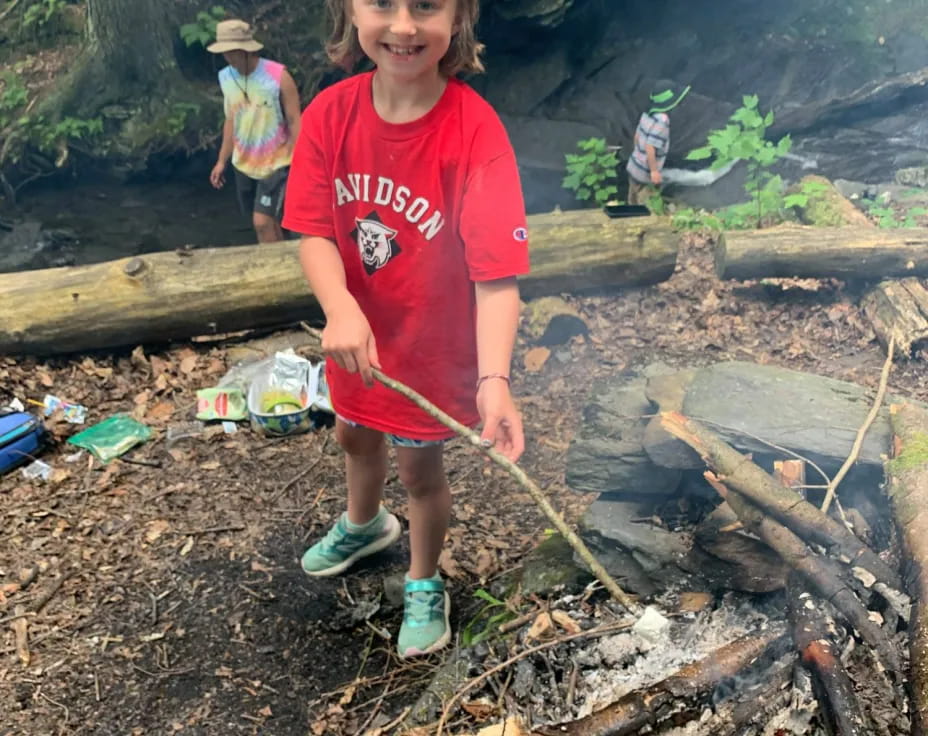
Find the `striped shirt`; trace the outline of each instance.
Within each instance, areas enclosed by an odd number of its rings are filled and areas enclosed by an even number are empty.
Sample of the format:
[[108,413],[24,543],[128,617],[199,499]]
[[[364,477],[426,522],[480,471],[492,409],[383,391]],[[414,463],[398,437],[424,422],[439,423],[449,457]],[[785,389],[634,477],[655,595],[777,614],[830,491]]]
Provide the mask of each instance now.
[[662,169],[669,150],[670,136],[670,125],[669,116],[665,113],[650,113],[646,112],[641,115],[635,135],[636,143],[628,162],[627,169],[629,176],[642,183],[650,183],[650,168],[648,163],[646,145],[654,146],[658,171]]
[[261,58],[256,67],[249,75],[243,76],[232,66],[224,67],[218,75],[224,99],[225,118],[233,120],[233,144],[232,163],[235,168],[253,179],[264,179],[278,169],[289,166],[292,153],[289,143],[289,126],[281,104],[280,83],[284,68],[282,64]]

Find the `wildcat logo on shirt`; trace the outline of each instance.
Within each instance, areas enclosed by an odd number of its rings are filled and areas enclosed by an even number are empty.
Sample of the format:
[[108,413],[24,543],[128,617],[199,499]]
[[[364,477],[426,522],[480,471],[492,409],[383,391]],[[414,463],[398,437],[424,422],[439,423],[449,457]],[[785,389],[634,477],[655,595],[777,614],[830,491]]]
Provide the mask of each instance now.
[[400,253],[401,249],[395,240],[397,231],[384,225],[380,220],[376,212],[372,212],[365,219],[355,218],[356,228],[351,234],[358,244],[360,255],[365,269],[368,275],[372,275]]

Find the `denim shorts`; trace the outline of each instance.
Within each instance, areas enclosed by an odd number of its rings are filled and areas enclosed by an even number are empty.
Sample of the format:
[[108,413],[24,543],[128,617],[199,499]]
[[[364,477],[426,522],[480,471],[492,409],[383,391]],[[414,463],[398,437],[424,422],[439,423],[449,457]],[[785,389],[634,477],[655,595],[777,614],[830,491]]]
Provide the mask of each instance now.
[[[394,447],[409,448],[423,448],[443,445],[446,440],[420,440],[403,437],[388,433],[384,433],[386,439],[389,444]],[[340,415],[336,415],[339,420],[352,427],[358,427],[365,428],[365,426],[346,419]]]

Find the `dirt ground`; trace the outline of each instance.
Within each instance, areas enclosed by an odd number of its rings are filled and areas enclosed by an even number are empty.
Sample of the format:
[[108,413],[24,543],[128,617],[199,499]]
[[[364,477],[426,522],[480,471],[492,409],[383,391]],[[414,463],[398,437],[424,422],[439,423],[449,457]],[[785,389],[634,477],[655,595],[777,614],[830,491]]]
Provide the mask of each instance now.
[[[109,465],[91,464],[63,442],[41,457],[56,469],[50,483],[28,481],[16,470],[0,482],[0,736],[48,734],[355,734],[396,715],[413,700],[442,658],[403,664],[395,658],[381,631],[396,633],[402,613],[382,596],[384,578],[404,570],[405,546],[366,562],[341,579],[312,581],[299,571],[299,555],[343,509],[341,458],[330,431],[271,441],[243,426],[233,435],[220,430],[167,447],[165,428],[192,417],[196,389],[215,384],[229,366],[229,344],[195,342],[171,349],[41,362],[0,358],[0,391],[27,400],[51,393],[89,407],[90,424],[119,411],[133,412],[156,431],[152,440]],[[711,273],[707,240],[689,234],[674,277],[659,286],[607,296],[570,299],[590,326],[590,335],[554,349],[542,366],[523,335],[517,349],[514,388],[524,409],[528,449],[521,464],[572,521],[593,498],[572,493],[564,484],[565,456],[593,378],[635,371],[658,359],[676,367],[736,359],[781,365],[876,387],[885,356],[856,305],[859,294],[838,283],[811,281],[783,284],[720,283]],[[474,614],[474,591],[518,564],[549,527],[526,493],[457,440],[448,447],[447,462],[456,504],[442,569],[451,582],[456,631]],[[890,380],[890,392],[928,401],[928,380],[923,361],[897,363]],[[386,488],[387,504],[405,521],[404,494],[393,475]],[[53,421],[51,429],[60,440],[75,432],[75,426]],[[17,651],[15,630],[26,630],[29,652]]]

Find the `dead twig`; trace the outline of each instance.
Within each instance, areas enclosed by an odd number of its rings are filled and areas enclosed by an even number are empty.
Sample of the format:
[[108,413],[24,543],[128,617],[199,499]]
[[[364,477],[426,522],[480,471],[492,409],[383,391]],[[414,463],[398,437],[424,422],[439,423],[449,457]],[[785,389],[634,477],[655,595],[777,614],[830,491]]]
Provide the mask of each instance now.
[[468,692],[481,684],[494,675],[526,657],[563,643],[582,638],[590,638],[603,636],[631,628],[635,622],[621,622],[561,637],[520,652],[469,681],[456,691],[445,706],[437,726],[436,736],[441,736],[453,708],[460,699]]
[[[506,470],[529,494],[555,527],[577,553],[616,601],[631,613],[639,612],[639,607],[621,588],[596,558],[582,540],[569,527],[560,513],[552,507],[541,489],[515,464],[493,447],[485,447],[479,435],[447,414],[409,387],[387,376],[377,369],[372,369],[374,378],[384,385],[406,397],[431,416],[481,450],[497,464]],[[321,332],[301,321],[301,326],[309,333],[321,341]]]
[[826,514],[834,498],[838,486],[857,459],[867,432],[878,414],[883,402],[893,361],[895,342],[895,334],[893,334],[888,345],[887,357],[882,369],[877,393],[870,411],[858,431],[848,457],[833,479],[829,483],[821,509]]
[[74,572],[70,571],[65,573],[55,581],[55,583],[41,596],[35,601],[32,607],[32,611],[37,614],[41,612],[44,608],[57,593],[68,579],[73,576]]
[[534,620],[541,610],[536,607],[535,609],[517,617],[500,625],[498,630],[501,635],[517,629],[527,623]]
[[170,533],[181,536],[196,536],[229,532],[238,532],[243,531],[247,528],[243,525],[239,524],[237,525],[233,525],[213,527],[196,530],[175,531]]
[[309,474],[321,463],[324,458],[325,445],[328,439],[327,435],[320,450],[320,455],[315,461],[299,472],[282,486],[269,501],[272,505],[295,484],[301,480]]
[[15,643],[17,656],[23,666],[26,667],[31,663],[31,655],[28,642],[28,623],[25,618],[26,612],[23,606],[19,605],[13,610],[16,617],[12,625],[15,637]]
[[12,0],[11,4],[0,14],[0,23],[19,5],[20,0]]

